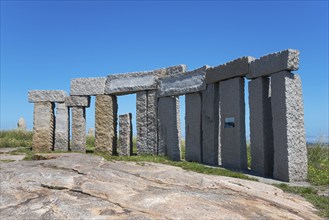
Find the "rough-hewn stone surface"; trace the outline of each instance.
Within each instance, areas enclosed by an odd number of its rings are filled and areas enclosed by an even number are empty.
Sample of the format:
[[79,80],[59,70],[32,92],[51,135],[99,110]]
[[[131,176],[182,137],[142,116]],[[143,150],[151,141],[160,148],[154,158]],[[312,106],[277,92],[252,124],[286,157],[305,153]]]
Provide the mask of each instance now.
[[202,140],[203,144],[203,158],[202,160],[204,164],[214,165],[218,165],[218,151],[219,151],[218,147],[219,145],[218,140],[219,132],[218,128],[219,114],[219,108],[218,85],[217,83],[207,84],[207,88],[202,94],[202,132],[203,136]]
[[174,76],[163,77],[159,79],[159,87],[158,91],[159,93],[159,97],[168,96],[172,96],[183,95],[188,93],[192,93],[204,90],[206,89],[205,79],[206,75],[206,70],[210,67],[206,66],[205,66],[198,69],[188,72]]
[[162,155],[164,154],[168,156],[171,160],[178,161],[180,160],[180,138],[179,133],[180,135],[179,128],[180,128],[178,119],[179,113],[179,101],[178,97],[162,97],[164,98],[159,98],[158,103],[158,136],[159,134],[158,141],[158,154]]
[[273,73],[282,71],[287,70],[293,71],[294,70],[298,70],[299,66],[299,51],[297,50],[288,49],[288,50],[281,51],[276,53],[269,54],[259,58],[250,63],[249,73],[247,74],[247,78],[254,78],[262,76],[268,76]]
[[138,154],[157,154],[157,91],[155,90],[146,91],[138,92],[136,98],[137,114],[136,118],[137,124],[137,148]]
[[151,149],[153,154],[157,154],[157,91],[155,90],[150,90],[148,91],[147,92],[147,143],[148,149]]
[[[222,163],[223,167],[242,170],[247,170],[247,155],[246,146],[245,123],[245,114],[244,91],[244,80],[241,76],[236,78],[231,79],[219,82],[220,97],[219,97],[221,120],[220,134]],[[234,119],[234,122],[231,122],[231,119]]]
[[126,94],[133,93],[146,90],[152,90],[157,89],[158,78],[170,75],[174,76],[174,75],[182,73],[186,71],[186,67],[187,66],[183,65],[176,66],[165,68],[144,72],[137,72],[122,74],[116,74],[108,75],[106,82],[105,90],[105,94]]
[[23,117],[19,118],[19,119],[17,123],[17,130],[22,131],[26,131],[26,122],[24,118]]
[[207,83],[215,83],[224,80],[232,78],[241,76],[245,76],[249,71],[249,63],[254,60],[255,60],[255,58],[248,56],[246,57],[239,58],[221,65],[211,68],[210,67],[207,71],[206,80]]
[[202,162],[202,98],[201,93],[192,93],[185,96],[185,132],[186,130],[185,137],[185,160],[188,161]]
[[139,155],[144,154],[152,154],[153,150],[148,147],[147,142],[147,91],[140,91],[142,92],[137,92],[136,97],[136,119],[137,139],[137,152]]
[[70,147],[71,151],[75,151],[84,152],[86,151],[86,121],[85,108],[83,107],[72,107],[72,143]]
[[132,142],[132,121],[131,123],[132,114],[130,113],[122,115],[119,116],[119,132],[118,151],[118,155],[121,156],[131,156],[132,154],[133,143]]
[[70,130],[69,123],[69,108],[64,104],[66,103],[57,103],[56,108],[55,127],[55,139],[54,150],[60,150],[67,151],[69,148],[69,128]]
[[250,132],[251,162],[251,169],[252,173],[262,176],[266,176],[271,177],[273,174],[273,157],[274,153],[273,146],[272,115],[271,109],[270,84],[269,78],[263,77],[259,77],[249,82],[248,86],[249,88],[249,98],[250,120]]
[[97,95],[96,98],[95,122],[95,151],[108,153],[110,155],[116,154],[117,150],[117,131],[116,133],[117,125],[117,113],[118,109],[117,98],[116,96],[108,95]]
[[38,103],[34,103],[34,115],[33,120],[34,118],[33,127],[33,142],[32,147],[33,151],[39,152],[43,152],[48,151],[53,149],[54,133],[54,104],[50,102],[36,102]]
[[286,181],[301,181],[307,179],[307,154],[305,134],[304,123],[304,117],[301,82],[300,77],[287,71],[283,71],[278,73],[273,74],[271,78],[271,102],[273,122],[274,154],[274,171],[273,175],[275,179]]
[[65,97],[67,97],[67,93],[65,91],[61,90],[30,90],[32,91],[28,91],[28,101],[33,103],[36,102],[63,102],[65,101]]
[[90,105],[90,96],[70,96],[66,98],[65,101],[66,106],[71,107],[89,107]]
[[70,95],[89,95],[87,96],[99,95],[104,94],[106,79],[106,77],[95,77],[93,78],[75,78],[71,80],[70,85]]
[[122,161],[109,162],[99,157],[82,154],[71,153],[69,154],[56,154],[56,159],[33,161],[23,161],[1,164],[0,175],[0,187],[1,191],[0,208],[0,219],[131,219],[268,219],[320,219],[315,213],[313,206],[300,196],[286,193],[276,187],[262,183],[234,178],[202,174],[186,171],[180,168],[167,165],[151,163],[121,162]]

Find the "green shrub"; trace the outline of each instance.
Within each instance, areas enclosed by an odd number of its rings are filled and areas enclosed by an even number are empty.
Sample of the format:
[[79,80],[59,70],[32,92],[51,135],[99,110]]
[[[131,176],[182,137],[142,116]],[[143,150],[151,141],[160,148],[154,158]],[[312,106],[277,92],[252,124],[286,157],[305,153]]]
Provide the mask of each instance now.
[[308,178],[309,182],[315,185],[328,185],[329,187],[329,148],[328,144],[326,144],[318,142],[318,143],[313,144],[309,144],[307,149],[308,151]]
[[0,131],[0,148],[9,148],[24,147],[28,148],[32,147],[32,142],[33,132],[29,131],[8,130],[2,130],[4,131]]

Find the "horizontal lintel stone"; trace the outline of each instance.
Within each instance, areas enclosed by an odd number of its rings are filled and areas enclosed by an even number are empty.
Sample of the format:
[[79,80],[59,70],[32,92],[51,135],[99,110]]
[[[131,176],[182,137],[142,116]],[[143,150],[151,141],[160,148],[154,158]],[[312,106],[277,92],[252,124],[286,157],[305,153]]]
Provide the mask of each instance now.
[[214,83],[224,80],[228,79],[247,75],[249,71],[249,63],[256,59],[250,56],[245,56],[247,57],[242,57],[226,63],[215,67],[210,68],[207,70],[206,81],[207,84]]
[[90,105],[90,96],[70,96],[65,99],[65,103],[67,107],[89,107]]
[[248,73],[246,78],[251,79],[263,76],[268,76],[274,73],[282,71],[291,71],[298,70],[299,68],[299,56],[300,52],[298,50],[288,49],[286,50],[266,55],[255,60],[250,63],[249,68],[249,73]]
[[183,95],[185,94],[198,92],[206,89],[206,85],[205,80],[206,76],[206,72],[209,67],[210,66],[203,66],[203,67],[187,72],[183,74],[173,76],[169,76],[161,78],[159,78],[159,84],[158,95],[159,97],[172,96]]
[[70,95],[78,95],[76,96],[85,95],[99,95],[104,94],[105,85],[106,81],[106,77],[93,77],[91,78],[75,78],[71,80],[70,85]]
[[67,97],[67,93],[65,91],[61,90],[31,90],[29,91],[28,92],[28,102],[32,103],[39,102],[65,102],[65,98]]
[[105,94],[109,94],[120,95],[138,92],[138,91],[151,90],[157,89],[158,78],[170,75],[176,75],[182,73],[186,71],[186,65],[178,65],[170,67],[159,69],[151,71],[141,72],[135,72],[122,74],[118,74],[108,75],[105,86]]

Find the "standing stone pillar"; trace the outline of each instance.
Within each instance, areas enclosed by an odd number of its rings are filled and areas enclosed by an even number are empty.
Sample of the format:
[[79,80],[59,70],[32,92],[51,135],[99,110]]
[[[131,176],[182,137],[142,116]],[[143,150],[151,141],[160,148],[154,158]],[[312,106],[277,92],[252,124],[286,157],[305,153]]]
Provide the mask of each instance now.
[[273,127],[274,149],[274,169],[273,178],[286,181],[302,181],[307,179],[307,154],[305,134],[303,106],[301,82],[300,77],[291,73],[288,71],[280,71],[282,72],[275,73],[271,75],[271,97],[272,107]]
[[138,154],[157,154],[157,90],[149,90],[145,91],[137,92],[136,100],[137,112],[136,120],[137,122],[137,146]]
[[251,172],[257,175],[271,177],[273,174],[273,156],[274,152],[273,147],[273,138],[272,121],[271,102],[270,85],[270,81],[268,77],[259,77],[254,79],[249,82],[249,96],[250,118],[250,134],[251,160]]
[[158,154],[162,155],[164,154],[168,156],[171,160],[178,161],[180,160],[180,143],[178,119],[179,107],[179,102],[178,97],[163,97],[158,99]]
[[246,146],[245,123],[245,114],[244,91],[244,78],[240,77],[235,77],[237,78],[229,79],[224,81],[220,81],[219,86],[219,97],[221,120],[220,136],[221,146],[222,165],[227,168],[242,170],[247,170],[247,155]]
[[156,155],[157,153],[157,91],[155,90],[151,90],[147,91],[147,144],[148,148],[151,152],[149,153]]
[[89,107],[90,105],[90,96],[70,96],[65,99],[65,103],[67,107],[71,107],[72,111],[72,141],[71,148],[70,146],[71,151],[85,152],[86,150],[86,116],[85,107]]
[[32,150],[38,152],[45,152],[49,151],[53,149],[54,135],[54,103],[50,102],[36,102],[34,105],[34,114],[33,133],[33,141]]
[[219,145],[218,141],[219,137],[219,129],[218,125],[219,117],[218,85],[217,83],[207,84],[207,89],[202,92],[202,123],[203,145],[203,158],[202,160],[204,164],[214,165],[218,165],[219,163],[218,157],[219,153]]
[[122,115],[119,116],[119,136],[118,151],[118,155],[121,156],[131,156],[132,154],[133,147],[132,138],[132,121],[131,123],[132,114],[130,113]]
[[95,124],[95,151],[108,153],[110,155],[115,155],[117,151],[117,134],[116,130],[117,126],[117,112],[118,108],[117,101],[117,97],[113,95],[97,95],[96,98]]
[[193,161],[201,163],[202,161],[202,98],[201,93],[191,93],[185,95],[185,105],[186,103],[185,109],[186,113],[185,118],[185,131],[186,129],[185,138],[185,157],[186,161]]
[[142,92],[137,92],[136,97],[136,119],[137,139],[137,151],[138,155],[144,154],[148,154],[152,152],[152,149],[149,149],[147,143],[147,134],[148,136],[147,129],[147,121],[148,123],[147,116],[147,91],[140,91]]
[[66,105],[65,103],[57,103],[56,110],[56,118],[55,123],[56,121],[55,132],[55,139],[54,150],[57,150],[68,151],[69,147],[69,117],[70,119],[69,113],[69,109]]
[[71,151],[85,152],[86,150],[86,122],[85,107],[72,107],[72,143],[71,148],[70,146]]

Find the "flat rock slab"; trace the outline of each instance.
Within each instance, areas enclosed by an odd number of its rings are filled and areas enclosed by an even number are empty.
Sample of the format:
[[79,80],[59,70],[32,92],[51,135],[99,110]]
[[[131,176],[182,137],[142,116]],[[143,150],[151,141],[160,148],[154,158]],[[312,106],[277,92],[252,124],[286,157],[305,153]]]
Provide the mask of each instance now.
[[106,81],[106,77],[95,77],[91,78],[75,78],[71,80],[70,85],[70,95],[90,95],[88,96],[99,95],[104,94],[105,85]]
[[157,89],[158,79],[160,77],[169,76],[173,76],[182,73],[186,71],[186,65],[178,65],[176,66],[168,67],[150,71],[139,72],[135,72],[122,74],[116,74],[108,75],[105,86],[105,94],[121,95],[133,93],[146,90],[153,90]]
[[32,91],[28,91],[28,101],[32,103],[37,102],[63,102],[65,101],[65,97],[67,97],[67,93],[65,91],[61,90],[30,90]]
[[204,90],[206,89],[205,76],[206,78],[206,70],[210,67],[206,66],[205,66],[198,69],[178,75],[172,76],[163,77],[159,79],[159,84],[158,95],[159,97],[184,95],[188,93],[192,93]]
[[33,161],[23,161],[11,163],[2,163],[0,171],[1,178],[0,213],[0,219],[155,219],[291,219],[321,219],[314,213],[315,209],[301,197],[286,193],[275,187],[257,182],[231,178],[201,174],[187,171],[180,168],[161,164],[138,162],[108,162],[100,157],[82,154],[71,153],[58,155],[56,159]]

